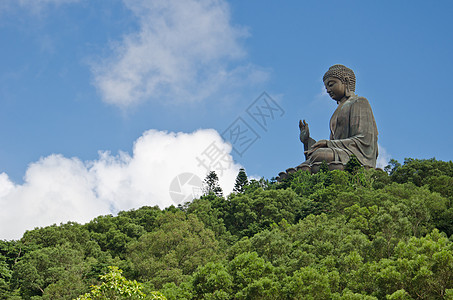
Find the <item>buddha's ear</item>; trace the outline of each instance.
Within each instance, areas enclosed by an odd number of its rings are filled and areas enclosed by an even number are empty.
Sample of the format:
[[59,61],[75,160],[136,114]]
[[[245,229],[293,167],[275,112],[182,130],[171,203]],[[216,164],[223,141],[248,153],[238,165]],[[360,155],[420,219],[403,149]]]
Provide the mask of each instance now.
[[350,90],[350,83],[349,85],[350,81],[349,76],[345,76],[347,77],[344,77],[345,93],[345,96],[348,97],[350,97],[352,94]]

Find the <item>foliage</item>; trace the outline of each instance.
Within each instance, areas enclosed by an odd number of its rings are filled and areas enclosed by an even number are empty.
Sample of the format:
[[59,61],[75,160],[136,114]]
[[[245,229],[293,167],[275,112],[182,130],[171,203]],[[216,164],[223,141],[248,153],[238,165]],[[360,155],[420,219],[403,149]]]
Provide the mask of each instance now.
[[41,296],[48,299],[57,298],[72,298],[84,291],[83,276],[88,271],[88,262],[83,259],[83,255],[80,251],[70,248],[68,244],[52,247],[45,247],[25,254],[23,258],[18,263],[14,265],[13,281],[20,287],[21,296],[27,299],[33,296]]
[[248,179],[244,168],[241,168],[236,178],[235,183],[233,190],[234,192],[239,193],[244,193],[245,189],[245,188],[248,184]]
[[223,196],[223,192],[219,184],[219,179],[215,171],[210,171],[209,173],[204,180],[203,185],[204,195],[208,195],[213,194],[219,197]]
[[233,285],[233,277],[229,273],[226,267],[220,262],[217,263],[211,262],[200,268],[194,273],[192,284],[194,291],[194,299],[229,299],[229,295],[231,294]]
[[345,167],[345,171],[346,171],[352,174],[357,174],[358,172],[362,167],[361,163],[360,162],[357,157],[353,154],[352,154]]
[[158,288],[162,287],[166,282],[171,282],[180,283],[196,270],[197,266],[202,265],[216,258],[218,246],[218,242],[215,240],[214,233],[210,230],[205,228],[203,223],[198,220],[195,215],[190,214],[186,216],[182,211],[174,213],[168,213],[161,216],[156,220],[158,226],[155,231],[142,235],[140,238],[129,245],[127,256],[132,265],[132,272],[136,278],[142,281],[148,281]]
[[207,299],[453,299],[453,163],[434,160],[406,159],[402,165],[394,159],[385,170],[365,170],[351,162],[348,171],[330,171],[325,168],[316,174],[300,171],[292,174],[281,183],[260,179],[243,184],[246,178],[238,173],[238,189],[226,197],[218,192],[218,177],[213,172],[205,181],[210,191],[201,197],[178,207],[172,206],[162,210],[157,207],[145,207],[112,215],[100,216],[84,225],[73,223],[54,225],[27,231],[19,241],[0,241],[0,299],[73,299],[81,294],[80,299],[164,299]]
[[92,286],[90,292],[78,297],[76,300],[94,300],[127,299],[147,299],[166,300],[165,296],[158,292],[153,292],[149,295],[145,295],[141,290],[143,289],[142,285],[136,281],[130,281],[122,276],[122,270],[114,266],[110,266],[107,274],[99,276],[102,282],[100,285]]
[[8,291],[8,287],[12,274],[12,272],[6,262],[6,258],[2,255],[0,253],[0,294],[6,294]]

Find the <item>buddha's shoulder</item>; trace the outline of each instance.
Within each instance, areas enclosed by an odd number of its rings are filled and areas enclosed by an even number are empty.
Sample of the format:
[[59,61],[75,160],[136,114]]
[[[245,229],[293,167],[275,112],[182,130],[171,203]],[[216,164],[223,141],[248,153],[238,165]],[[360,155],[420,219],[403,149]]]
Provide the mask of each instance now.
[[364,104],[369,105],[369,103],[367,99],[364,97],[355,95],[349,99],[350,103],[353,104],[357,103],[358,104]]

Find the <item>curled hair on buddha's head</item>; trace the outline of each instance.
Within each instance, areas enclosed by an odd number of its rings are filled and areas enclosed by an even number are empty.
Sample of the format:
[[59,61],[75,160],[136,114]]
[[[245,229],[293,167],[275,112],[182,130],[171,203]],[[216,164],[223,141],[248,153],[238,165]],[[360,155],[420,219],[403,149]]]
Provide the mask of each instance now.
[[349,81],[348,87],[351,92],[355,92],[355,86],[356,80],[354,72],[350,69],[343,65],[337,64],[332,66],[331,66],[328,71],[324,74],[323,79],[323,81],[330,77],[334,77],[338,79],[343,83],[346,83],[346,78],[349,78],[348,83]]

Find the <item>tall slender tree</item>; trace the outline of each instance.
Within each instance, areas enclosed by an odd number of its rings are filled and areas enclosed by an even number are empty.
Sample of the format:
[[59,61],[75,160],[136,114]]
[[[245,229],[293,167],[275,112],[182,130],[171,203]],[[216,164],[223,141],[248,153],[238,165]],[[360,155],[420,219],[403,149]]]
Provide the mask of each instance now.
[[207,195],[213,194],[219,197],[223,197],[223,192],[219,184],[219,179],[215,171],[210,171],[209,173],[204,180],[204,194]]
[[241,168],[236,178],[235,185],[233,191],[237,193],[243,193],[245,190],[245,186],[249,185],[248,184],[248,178],[247,176],[244,168]]

